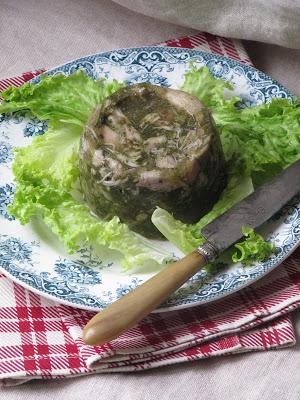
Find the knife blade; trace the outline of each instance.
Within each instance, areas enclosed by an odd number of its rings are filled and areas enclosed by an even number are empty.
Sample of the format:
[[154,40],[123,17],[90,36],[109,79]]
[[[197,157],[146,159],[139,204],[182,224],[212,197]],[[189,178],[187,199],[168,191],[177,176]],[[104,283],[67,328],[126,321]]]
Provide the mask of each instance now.
[[263,185],[229,210],[202,229],[202,233],[208,241],[180,260],[168,265],[162,270],[144,283],[94,316],[85,327],[83,333],[83,339],[86,344],[99,345],[111,341],[135,325],[158,306],[186,281],[209,262],[213,261],[216,257],[242,237],[242,226],[256,228],[267,220],[300,191],[300,160],[283,171],[269,182]]
[[269,181],[257,189],[226,212],[205,226],[201,231],[207,242],[204,246],[203,254],[200,246],[197,250],[206,257],[210,261],[215,258],[225,250],[242,238],[242,227],[256,228],[268,220],[275,213],[280,209],[293,197],[300,191],[300,159]]

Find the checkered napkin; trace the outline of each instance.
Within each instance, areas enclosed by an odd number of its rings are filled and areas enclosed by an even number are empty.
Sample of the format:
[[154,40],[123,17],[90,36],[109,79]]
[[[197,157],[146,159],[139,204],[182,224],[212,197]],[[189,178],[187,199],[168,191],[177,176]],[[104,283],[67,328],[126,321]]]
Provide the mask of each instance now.
[[[81,335],[84,326],[93,315],[93,313],[61,305],[30,292],[12,281],[4,275],[0,275],[0,383],[5,386],[21,384],[32,379],[53,379],[105,372],[138,371],[165,365],[206,358],[214,356],[291,346],[295,344],[295,337],[290,312],[300,306],[300,252],[298,248],[284,263],[271,273],[256,283],[223,299],[209,304],[178,311],[150,315],[133,328],[111,343],[101,346],[84,346]],[[161,44],[168,46],[200,49],[228,56],[246,64],[251,64],[240,42],[203,33],[169,41]],[[11,85],[18,86],[44,71],[40,70],[0,81],[0,91]]]

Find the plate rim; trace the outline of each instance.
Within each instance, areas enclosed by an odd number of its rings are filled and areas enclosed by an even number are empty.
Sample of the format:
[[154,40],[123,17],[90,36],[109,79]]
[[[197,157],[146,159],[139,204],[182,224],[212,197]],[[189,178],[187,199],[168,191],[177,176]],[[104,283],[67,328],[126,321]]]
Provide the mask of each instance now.
[[[234,294],[257,282],[261,279],[265,277],[271,272],[282,264],[300,245],[300,240],[296,245],[292,246],[290,250],[286,253],[279,263],[276,263],[262,274],[258,276],[249,282],[244,283],[246,284],[237,285],[234,289],[229,292],[224,293],[215,297],[210,298],[206,300],[201,300],[191,303],[184,304],[175,306],[157,308],[149,313],[151,314],[162,313],[177,311],[189,308],[191,308],[216,302]],[[46,292],[41,292],[29,284],[19,279],[9,272],[4,268],[0,265],[0,273],[8,277],[14,282],[37,295],[38,295],[57,304],[91,312],[99,312],[104,310],[96,307],[87,306],[83,306],[77,303],[70,302],[63,299],[55,298]]]
[[[138,50],[136,51],[153,49],[164,50],[168,49],[180,51],[183,50],[189,52],[196,52],[215,57],[221,60],[225,60],[238,65],[242,67],[251,69],[257,72],[264,77],[269,78],[272,82],[277,84],[279,88],[281,88],[289,95],[293,98],[297,97],[288,89],[275,79],[274,79],[269,75],[255,67],[256,66],[246,64],[229,57],[221,55],[211,52],[202,50],[198,50],[194,48],[177,47],[171,46],[165,46],[159,45],[157,46],[153,45],[151,46],[146,46],[136,47],[138,46],[118,48],[111,50],[106,50],[102,52],[98,53],[93,53],[77,58],[72,59],[56,66],[52,67],[38,75],[33,77],[28,81],[24,83],[37,83],[42,75],[47,75],[57,69],[63,67],[76,61],[77,62],[85,59],[88,57],[93,57],[98,55],[102,55],[114,52],[125,50]],[[0,78],[1,81],[4,78]]]

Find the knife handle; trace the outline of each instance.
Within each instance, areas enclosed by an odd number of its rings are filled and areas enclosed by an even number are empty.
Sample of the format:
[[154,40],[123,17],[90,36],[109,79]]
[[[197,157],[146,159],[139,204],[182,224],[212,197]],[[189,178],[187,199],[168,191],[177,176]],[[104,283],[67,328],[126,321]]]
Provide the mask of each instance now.
[[135,325],[158,306],[186,281],[198,271],[202,267],[206,264],[206,259],[198,251],[194,251],[178,261],[170,264],[161,271],[138,287],[97,314],[88,322],[83,331],[83,339],[86,344],[93,345],[100,345],[108,342],[116,338]]

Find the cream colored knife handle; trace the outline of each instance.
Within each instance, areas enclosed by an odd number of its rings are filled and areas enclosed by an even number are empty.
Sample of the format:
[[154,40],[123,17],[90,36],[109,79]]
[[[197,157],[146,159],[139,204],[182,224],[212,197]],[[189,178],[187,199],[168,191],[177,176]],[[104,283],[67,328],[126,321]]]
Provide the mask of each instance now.
[[134,290],[115,302],[105,309],[94,316],[85,327],[83,333],[84,343],[92,345],[99,345],[111,341],[135,325],[158,306],[186,281],[198,271],[202,267],[206,264],[205,258],[196,251],[194,251],[175,263],[169,264],[160,272]]

